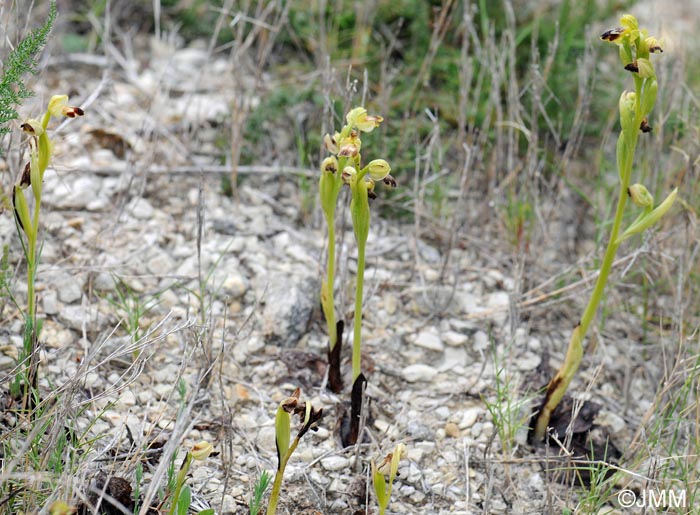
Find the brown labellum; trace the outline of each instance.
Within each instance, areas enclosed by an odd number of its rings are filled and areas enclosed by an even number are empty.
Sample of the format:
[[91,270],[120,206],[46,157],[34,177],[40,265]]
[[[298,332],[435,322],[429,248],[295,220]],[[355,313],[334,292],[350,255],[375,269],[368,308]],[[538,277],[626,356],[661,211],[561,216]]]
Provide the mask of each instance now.
[[621,36],[624,31],[624,29],[620,27],[613,29],[604,32],[600,37],[601,40],[612,42],[616,40]]
[[639,72],[639,68],[637,63],[638,62],[634,61],[624,66],[625,70],[635,73],[637,73]]

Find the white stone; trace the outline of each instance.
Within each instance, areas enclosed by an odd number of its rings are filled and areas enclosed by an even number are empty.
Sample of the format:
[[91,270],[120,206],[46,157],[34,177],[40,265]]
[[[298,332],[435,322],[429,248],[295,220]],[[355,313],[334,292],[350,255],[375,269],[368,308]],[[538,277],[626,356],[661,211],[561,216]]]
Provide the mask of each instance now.
[[93,308],[85,307],[81,305],[71,305],[69,306],[63,306],[57,317],[60,323],[67,327],[78,331],[82,331],[84,323],[88,330],[95,330],[99,331],[105,329],[107,325],[107,320],[105,316],[98,312]]
[[443,362],[437,367],[440,372],[451,370],[457,371],[458,368],[462,368],[467,364],[468,356],[466,349],[462,347],[448,347],[444,349]]
[[272,451],[276,450],[276,445],[275,426],[267,426],[262,428],[258,431],[258,435],[256,441],[256,445],[261,449],[266,449]]
[[449,330],[442,333],[442,339],[447,345],[455,347],[464,345],[468,339],[465,334],[454,331]]
[[608,427],[611,434],[615,434],[619,433],[625,429],[626,424],[623,418],[617,414],[609,411],[602,411],[596,416],[596,421],[599,425],[603,426]]
[[528,371],[535,370],[539,366],[541,362],[541,358],[539,355],[532,353],[528,353],[516,359],[516,363],[519,370],[524,371]]
[[405,367],[402,371],[402,375],[405,380],[409,382],[428,381],[432,380],[437,375],[438,371],[433,367],[423,364],[415,364]]
[[238,271],[229,272],[229,273],[223,283],[223,290],[225,294],[230,296],[233,299],[238,299],[244,296],[250,286],[248,282]]
[[486,351],[490,345],[490,341],[488,336],[485,332],[481,331],[477,331],[474,335],[474,343],[472,348],[476,351]]
[[321,464],[324,469],[328,471],[337,471],[345,469],[349,467],[350,463],[350,459],[343,456],[331,455],[321,460]]
[[434,411],[435,416],[441,420],[445,420],[449,417],[450,413],[450,409],[446,406],[441,406],[437,408]]
[[462,414],[462,418],[458,425],[459,429],[464,429],[471,428],[475,424],[477,420],[484,412],[482,408],[477,406],[473,406],[473,407],[465,409]]
[[47,290],[43,295],[42,303],[44,311],[47,315],[56,315],[60,309],[58,301],[58,296],[55,290]]
[[418,346],[424,348],[435,351],[441,352],[444,348],[444,344],[437,333],[433,330],[429,330],[422,331],[414,337],[413,343]]
[[119,398],[118,403],[123,406],[128,407],[132,407],[136,405],[137,400],[135,394],[129,389],[125,389],[127,390],[123,391]]

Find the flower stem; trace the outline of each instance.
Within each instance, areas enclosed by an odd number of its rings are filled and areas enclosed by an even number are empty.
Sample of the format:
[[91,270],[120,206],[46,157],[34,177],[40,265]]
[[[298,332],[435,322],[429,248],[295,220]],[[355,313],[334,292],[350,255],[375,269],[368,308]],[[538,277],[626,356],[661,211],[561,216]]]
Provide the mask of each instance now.
[[169,511],[169,515],[173,515],[175,514],[181,491],[186,480],[186,477],[190,467],[192,460],[192,455],[189,451],[187,454],[179,472],[178,473],[176,481],[176,486],[171,503],[171,506]]
[[291,444],[286,454],[282,457],[277,471],[275,477],[266,513],[266,515],[275,515],[278,503],[285,468],[289,459],[297,447],[300,440],[297,436]]
[[[583,355],[583,342],[588,329],[596,313],[602,298],[619,244],[618,239],[628,195],[632,167],[639,131],[635,130],[620,137],[629,137],[625,147],[626,159],[618,159],[618,163],[626,163],[625,170],[619,170],[620,186],[615,216],[608,243],[594,288],[580,321],[573,330],[565,359],[557,373],[548,386],[544,402],[538,414],[534,429],[534,441],[540,441],[544,438],[553,412],[563,397],[569,385],[580,365]],[[638,103],[641,96],[641,81],[635,80],[635,84],[637,103],[636,113],[640,112]],[[635,129],[641,122],[640,116],[636,114]]]
[[325,289],[325,294],[322,300],[324,313],[327,323],[330,346],[331,351],[336,346],[337,339],[336,323],[334,301],[334,286],[335,264],[335,224],[334,215],[327,217],[328,233],[328,246],[327,271]]
[[356,289],[354,319],[353,348],[352,357],[352,374],[353,384],[361,372],[361,335],[362,315],[363,289],[365,265],[365,242],[357,240],[358,250],[357,276]]

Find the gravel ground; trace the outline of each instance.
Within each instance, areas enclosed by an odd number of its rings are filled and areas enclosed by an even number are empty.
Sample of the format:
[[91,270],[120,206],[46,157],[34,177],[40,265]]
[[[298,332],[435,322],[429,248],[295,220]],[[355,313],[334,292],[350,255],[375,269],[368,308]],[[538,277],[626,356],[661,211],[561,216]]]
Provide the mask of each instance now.
[[[287,469],[281,513],[326,515],[356,513],[365,506],[368,459],[380,460],[399,441],[408,447],[390,505],[390,513],[557,513],[577,505],[578,491],[552,481],[539,451],[527,446],[524,422],[536,393],[563,357],[563,341],[577,314],[564,303],[544,298],[512,323],[521,277],[510,253],[496,242],[474,241],[475,230],[464,230],[447,256],[441,238],[375,215],[370,231],[364,322],[364,359],[371,405],[365,444],[343,450],[337,442],[336,419],[344,399],[324,390],[325,328],[318,304],[325,238],[318,213],[305,213],[297,176],[284,170],[242,169],[237,199],[221,195],[217,140],[227,135],[224,124],[233,98],[227,85],[227,62],[213,61],[197,45],[177,50],[160,43],[138,41],[148,58],[117,74],[98,58],[66,61],[48,66],[47,79],[37,85],[39,100],[59,92],[70,92],[86,107],[87,115],[64,126],[56,139],[55,168],[46,173],[42,261],[37,280],[44,340],[40,387],[46,391],[66,389],[67,414],[97,439],[74,485],[78,490],[100,470],[133,481],[137,451],[155,443],[166,449],[146,465],[145,484],[162,472],[169,450],[204,439],[214,442],[218,455],[193,468],[190,482],[198,502],[208,503],[220,513],[246,514],[252,486],[262,469],[275,470],[274,414],[277,404],[300,385],[303,396],[326,413],[319,431],[304,438]],[[663,365],[644,360],[628,323],[634,316],[622,314],[606,323],[605,334],[594,335],[599,347],[587,359],[573,389],[603,405],[597,421],[623,449],[654,400],[655,382]],[[357,263],[350,229],[340,247],[340,297],[346,322],[352,319],[352,278]],[[14,344],[0,347],[0,371],[13,367],[23,323],[9,303],[2,313],[1,333]],[[0,218],[0,241],[9,243],[12,266],[21,252],[12,218]],[[274,164],[283,165],[289,136],[271,127]],[[140,310],[138,335],[129,334],[129,314]],[[510,446],[503,446],[498,429],[513,432]],[[21,299],[24,295],[21,272],[12,286]],[[569,294],[585,298],[585,282]],[[345,342],[344,368],[348,370],[350,341]],[[555,288],[549,287],[528,293],[545,294]],[[183,399],[178,392],[180,384],[187,388]],[[501,400],[501,411],[488,409]]]

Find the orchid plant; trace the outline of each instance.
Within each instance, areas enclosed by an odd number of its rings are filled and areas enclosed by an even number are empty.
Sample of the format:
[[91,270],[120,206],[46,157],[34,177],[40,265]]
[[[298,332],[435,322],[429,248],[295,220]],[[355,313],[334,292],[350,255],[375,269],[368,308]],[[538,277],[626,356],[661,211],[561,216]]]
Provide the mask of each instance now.
[[[34,355],[40,327],[37,323],[36,310],[35,282],[39,256],[38,246],[44,175],[52,156],[53,144],[48,133],[48,127],[52,117],[64,117],[73,118],[84,115],[82,108],[68,105],[68,95],[56,95],[50,99],[47,110],[40,120],[30,119],[21,125],[24,132],[29,135],[29,161],[24,168],[13,188],[13,202],[17,228],[27,262],[27,308],[25,315],[24,343],[20,358],[20,363],[25,363],[17,377],[13,386],[13,394],[19,394],[20,386],[24,384],[26,394],[30,385],[35,384],[37,363]],[[33,213],[31,215],[26,193],[28,189],[33,199]]]
[[321,203],[328,226],[329,249],[328,254],[327,275],[322,285],[321,300],[329,332],[329,382],[333,391],[339,392],[342,388],[339,368],[342,322],[336,323],[333,295],[335,260],[335,245],[334,218],[338,196],[343,184],[349,185],[351,192],[350,211],[357,248],[357,270],[353,332],[352,371],[352,403],[353,407],[351,435],[345,443],[355,443],[358,433],[362,391],[365,379],[361,372],[361,328],[366,245],[369,232],[370,218],[369,200],[375,198],[374,189],[377,180],[395,188],[396,182],[390,174],[391,168],[385,159],[375,159],[362,167],[361,151],[362,145],[360,134],[372,132],[384,119],[379,115],[368,115],[366,108],[356,107],[347,113],[346,122],[340,133],[328,134],[324,137],[325,146],[332,155],[321,163],[320,191]]
[[[617,143],[617,165],[620,183],[616,209],[609,240],[601,265],[598,277],[588,303],[580,320],[573,330],[564,362],[547,387],[544,401],[538,411],[532,432],[533,441],[544,440],[552,413],[562,399],[582,360],[584,339],[602,298],[617,251],[621,243],[632,236],[643,232],[657,223],[672,207],[678,192],[676,187],[660,204],[655,205],[654,198],[644,185],[632,182],[634,156],[639,136],[650,132],[649,116],[657,99],[658,85],[655,69],[651,59],[651,54],[663,52],[661,42],[639,27],[637,19],[633,15],[626,14],[620,18],[620,27],[607,31],[601,35],[601,39],[618,46],[623,69],[631,73],[634,83],[634,91],[624,91],[619,100],[619,111],[621,130]],[[639,215],[626,229],[622,229],[623,217],[628,198],[640,210]]]
[[342,389],[339,368],[339,345],[342,339],[342,321],[336,322],[334,298],[335,254],[335,214],[338,196],[344,184],[349,185],[352,193],[352,199],[350,207],[354,231],[358,247],[358,267],[356,292],[352,368],[353,383],[360,374],[361,313],[364,270],[365,246],[369,229],[369,199],[374,197],[373,189],[376,181],[382,181],[395,187],[395,181],[389,174],[391,170],[388,162],[383,159],[374,159],[366,167],[361,166],[361,152],[362,142],[359,134],[372,132],[384,120],[380,115],[368,115],[364,107],[356,107],[346,114],[346,123],[340,131],[324,137],[325,146],[332,155],[322,162],[319,188],[322,207],[328,228],[328,254],[326,272],[321,291],[321,301],[329,333],[329,373],[331,389],[338,392]]

